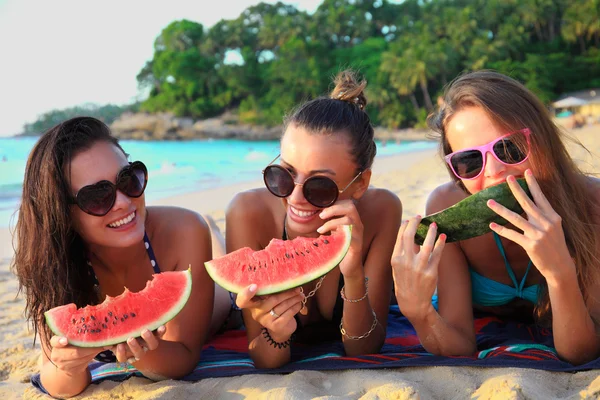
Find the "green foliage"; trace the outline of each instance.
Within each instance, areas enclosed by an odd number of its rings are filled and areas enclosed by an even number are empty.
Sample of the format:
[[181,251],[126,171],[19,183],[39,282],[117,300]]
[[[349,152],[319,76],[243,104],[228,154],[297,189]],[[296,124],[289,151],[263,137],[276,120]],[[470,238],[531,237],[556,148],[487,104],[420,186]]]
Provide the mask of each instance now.
[[282,2],[271,4],[262,3],[249,7],[234,20],[222,20],[209,29],[195,22],[184,20],[172,22],[156,38],[153,58],[142,67],[137,78],[140,86],[148,90],[149,96],[140,109],[151,112],[169,111],[177,115],[205,118],[230,110],[244,123],[271,125],[280,124],[284,116],[298,103],[327,93],[332,89],[331,78],[340,70],[349,67],[356,68],[367,81],[368,110],[373,123],[392,128],[424,125],[426,116],[435,106],[438,97],[447,83],[462,72],[480,69],[496,69],[521,81],[547,103],[564,92],[600,86],[600,0],[352,0],[324,0],[312,16]]
[[55,110],[45,113],[38,117],[36,121],[32,123],[23,125],[23,135],[39,135],[58,124],[68,119],[80,116],[90,116],[101,120],[107,124],[111,124],[116,119],[124,112],[135,112],[139,110],[139,104],[135,104],[123,106],[112,105],[112,104],[101,106],[94,104],[87,104],[80,106],[59,110]]

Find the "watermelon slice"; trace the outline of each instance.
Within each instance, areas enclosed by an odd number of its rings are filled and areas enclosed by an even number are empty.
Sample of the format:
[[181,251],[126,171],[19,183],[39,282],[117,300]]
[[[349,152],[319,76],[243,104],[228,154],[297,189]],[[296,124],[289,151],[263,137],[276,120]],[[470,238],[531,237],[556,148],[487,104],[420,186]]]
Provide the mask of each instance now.
[[351,240],[351,225],[346,225],[339,228],[330,235],[322,235],[317,238],[309,238],[301,237],[285,241],[274,238],[264,250],[254,251],[248,247],[244,247],[226,255],[205,263],[207,271],[216,283],[233,293],[238,293],[253,283],[258,286],[256,295],[264,295],[279,292],[302,285],[326,274],[338,265],[347,253]]
[[46,322],[55,335],[66,337],[70,344],[82,347],[103,347],[125,342],[128,338],[141,336],[141,332],[146,329],[153,330],[173,319],[182,309],[190,296],[192,284],[191,268],[185,271],[162,272],[154,275],[152,280],[147,282],[146,286],[142,291],[133,293],[126,288],[122,294],[116,297],[107,296],[103,303],[78,309],[73,303],[53,308],[45,313]]
[[[503,226],[508,222],[487,206],[487,200],[492,199],[512,211],[521,214],[523,210],[506,182],[503,183],[487,188],[472,195],[444,210],[427,216],[422,219],[417,229],[415,240],[417,244],[422,245],[426,236],[430,224],[434,222],[438,225],[438,234],[444,233],[448,236],[446,242],[453,242],[470,239],[491,232],[489,225],[492,221]],[[525,178],[521,178],[516,180],[526,193],[531,197]]]

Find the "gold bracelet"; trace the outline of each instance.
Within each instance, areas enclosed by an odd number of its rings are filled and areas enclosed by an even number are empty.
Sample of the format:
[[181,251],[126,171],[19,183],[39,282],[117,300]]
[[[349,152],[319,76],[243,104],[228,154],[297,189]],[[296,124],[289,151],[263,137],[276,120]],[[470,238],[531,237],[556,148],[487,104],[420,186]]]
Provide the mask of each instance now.
[[357,299],[348,299],[345,295],[345,284],[340,291],[341,298],[345,301],[352,303],[356,303],[361,301],[367,298],[368,292],[368,277],[365,277],[365,293],[361,298]]
[[369,336],[373,331],[377,325],[378,324],[378,320],[376,314],[373,309],[371,309],[373,316],[373,322],[371,327],[368,332],[364,334],[359,336],[355,336],[349,335],[343,327],[343,318],[341,319],[340,326],[340,331],[342,335],[351,340],[360,340],[365,338]]

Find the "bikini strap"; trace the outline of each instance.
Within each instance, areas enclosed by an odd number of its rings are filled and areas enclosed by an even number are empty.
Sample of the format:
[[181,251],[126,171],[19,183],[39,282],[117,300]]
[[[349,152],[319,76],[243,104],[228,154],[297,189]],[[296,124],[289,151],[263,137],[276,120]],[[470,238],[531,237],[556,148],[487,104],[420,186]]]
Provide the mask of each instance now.
[[152,247],[150,243],[150,241],[146,232],[144,232],[144,244],[151,262],[151,264],[155,273],[160,273],[161,271],[156,260],[156,256],[155,255]]
[[517,282],[516,277],[507,259],[501,240],[499,236],[496,232],[492,232],[494,239],[499,250],[504,260],[507,271],[512,281],[517,292],[517,296],[523,298],[523,294],[522,294],[526,279],[529,272],[532,264],[531,259],[529,262],[525,273],[520,283]]

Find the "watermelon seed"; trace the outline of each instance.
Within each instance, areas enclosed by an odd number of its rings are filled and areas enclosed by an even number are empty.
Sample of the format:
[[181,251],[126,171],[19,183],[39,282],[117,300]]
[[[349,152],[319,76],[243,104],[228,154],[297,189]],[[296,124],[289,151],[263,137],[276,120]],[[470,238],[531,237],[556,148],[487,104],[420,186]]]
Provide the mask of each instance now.
[[128,314],[124,314],[124,318],[123,316],[124,319],[128,319]]
[[105,329],[107,329],[107,325],[106,324],[102,324],[102,327]]
[[324,239],[323,243],[325,244],[329,244],[329,241],[326,239]]
[[82,326],[84,329],[88,327],[86,326],[88,325],[84,324]]
[[78,334],[82,333],[81,332],[81,329],[78,329]]
[[122,322],[124,322],[124,318],[122,316],[121,321]]
[[105,317],[105,322],[108,322],[108,317]]
[[136,317],[136,314],[132,312],[131,315],[131,317]]
[[289,259],[290,257],[291,256],[287,253],[285,253],[285,257]]
[[305,253],[310,253],[310,250],[308,249],[304,250],[307,252]]
[[83,317],[81,317],[81,322],[85,322],[85,318]]
[[95,321],[97,319],[92,315],[90,316],[91,320]]
[[72,323],[75,324],[76,322],[76,320],[74,319],[72,319]]
[[113,315],[114,314],[110,311],[109,310],[108,315],[112,317]]
[[113,321],[113,325],[116,325],[117,323],[117,321]]
[[313,242],[313,245],[316,247],[318,247],[318,243],[317,242]]

